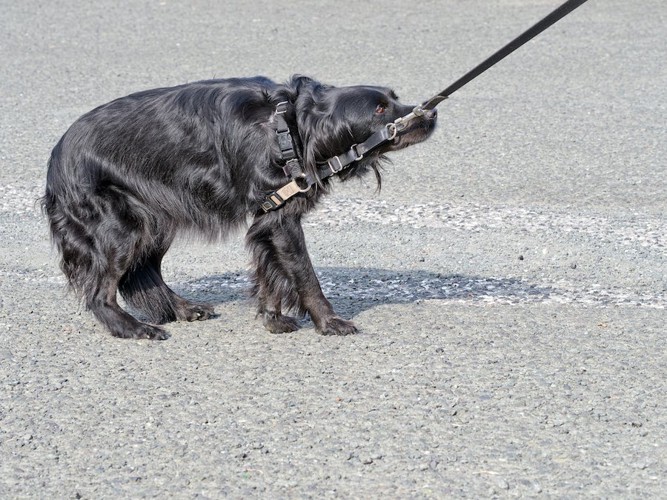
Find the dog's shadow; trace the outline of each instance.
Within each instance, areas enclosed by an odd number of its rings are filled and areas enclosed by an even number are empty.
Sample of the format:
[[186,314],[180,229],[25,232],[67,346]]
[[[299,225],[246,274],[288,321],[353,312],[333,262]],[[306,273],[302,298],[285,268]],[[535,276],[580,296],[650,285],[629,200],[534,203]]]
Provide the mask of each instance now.
[[[492,302],[509,304],[531,302],[542,302],[556,293],[552,288],[534,285],[518,279],[474,276],[448,275],[420,270],[400,271],[371,268],[318,268],[317,273],[324,293],[342,316],[353,317],[376,306],[390,304],[417,303],[424,300],[440,300],[452,302]],[[219,305],[223,303],[248,299],[250,283],[246,272],[231,272],[218,275],[208,276],[185,282],[172,283],[172,288],[178,293],[189,299]]]

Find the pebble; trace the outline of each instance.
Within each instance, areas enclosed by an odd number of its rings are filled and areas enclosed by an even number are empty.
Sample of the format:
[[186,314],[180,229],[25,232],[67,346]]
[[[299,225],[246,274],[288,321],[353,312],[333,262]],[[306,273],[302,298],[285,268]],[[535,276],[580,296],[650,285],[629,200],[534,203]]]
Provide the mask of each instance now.
[[509,483],[504,479],[500,478],[498,480],[497,478],[496,485],[497,487],[503,490],[508,490],[510,487]]

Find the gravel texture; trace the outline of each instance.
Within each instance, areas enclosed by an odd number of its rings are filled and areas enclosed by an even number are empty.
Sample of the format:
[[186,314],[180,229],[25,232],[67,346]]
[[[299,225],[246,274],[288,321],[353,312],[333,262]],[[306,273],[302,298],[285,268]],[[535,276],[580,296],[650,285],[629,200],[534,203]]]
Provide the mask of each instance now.
[[440,105],[440,127],[429,142],[395,155],[378,194],[372,181],[343,185],[304,223],[309,247],[326,293],[343,316],[354,319],[362,333],[344,338],[319,337],[306,319],[298,332],[276,336],[264,332],[247,297],[247,259],[241,233],[216,246],[180,240],[165,260],[165,278],[181,295],[214,303],[218,316],[206,322],[168,324],[172,337],[164,342],[118,340],[110,336],[68,295],[35,200],[43,191],[46,161],[53,145],[76,117],[96,105],[137,90],[213,77],[263,74],[281,80],[301,72],[335,84],[392,84],[407,103],[430,97],[555,7],[545,0],[486,1],[364,2],[97,2],[85,4],[27,1],[3,3],[0,25],[0,351],[0,498],[347,498],[544,497],[660,498],[667,492],[667,218],[665,16],[664,0],[590,2]]

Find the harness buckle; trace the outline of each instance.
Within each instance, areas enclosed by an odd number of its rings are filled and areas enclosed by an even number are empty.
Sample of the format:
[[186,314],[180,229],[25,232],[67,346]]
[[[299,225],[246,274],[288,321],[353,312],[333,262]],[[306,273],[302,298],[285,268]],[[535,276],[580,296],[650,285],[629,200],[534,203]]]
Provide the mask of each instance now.
[[[337,173],[341,171],[343,169],[343,165],[339,157],[337,156],[336,156],[326,161],[331,171],[332,175]],[[338,169],[334,168],[333,163],[332,165],[332,160],[337,160],[339,166]]]
[[268,194],[265,200],[261,205],[261,209],[266,213],[280,207],[290,198],[299,193],[304,193],[310,190],[311,186],[305,178],[301,177],[292,181],[279,189]]
[[351,147],[351,151],[352,151],[355,153],[356,157],[354,160],[355,161],[360,161],[362,158],[363,160],[364,155],[359,153],[357,148],[358,146],[358,144],[353,144]]

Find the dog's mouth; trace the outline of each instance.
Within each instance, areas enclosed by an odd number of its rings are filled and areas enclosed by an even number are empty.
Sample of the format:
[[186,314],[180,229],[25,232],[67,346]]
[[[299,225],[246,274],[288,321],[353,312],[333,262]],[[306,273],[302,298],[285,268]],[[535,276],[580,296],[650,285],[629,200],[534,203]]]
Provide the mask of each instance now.
[[437,121],[437,112],[434,110],[420,119],[413,120],[408,127],[400,131],[392,141],[380,147],[361,161],[353,163],[351,167],[340,172],[339,177],[342,181],[358,177],[362,177],[370,170],[374,171],[379,186],[381,183],[381,169],[383,163],[389,161],[385,154],[393,151],[397,151],[422,142],[429,138],[435,129]]
[[437,113],[433,112],[430,116],[412,122],[405,130],[401,131],[387,149],[386,151],[396,151],[424,141],[429,138],[435,129],[437,120]]

